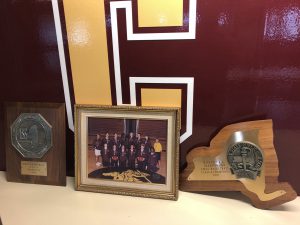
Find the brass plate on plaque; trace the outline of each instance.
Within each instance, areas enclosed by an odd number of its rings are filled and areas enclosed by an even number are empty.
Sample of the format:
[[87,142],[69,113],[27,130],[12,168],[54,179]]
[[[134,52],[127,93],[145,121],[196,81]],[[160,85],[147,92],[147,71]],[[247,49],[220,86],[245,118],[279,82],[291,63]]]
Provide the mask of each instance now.
[[194,158],[193,163],[194,161],[195,168],[191,174],[189,175],[188,180],[192,181],[193,180],[236,180],[235,176],[231,173],[229,164],[228,163],[226,159],[225,154],[222,154],[215,157],[200,157]]
[[21,161],[21,174],[23,175],[40,176],[47,176],[47,162],[43,162],[25,161]]

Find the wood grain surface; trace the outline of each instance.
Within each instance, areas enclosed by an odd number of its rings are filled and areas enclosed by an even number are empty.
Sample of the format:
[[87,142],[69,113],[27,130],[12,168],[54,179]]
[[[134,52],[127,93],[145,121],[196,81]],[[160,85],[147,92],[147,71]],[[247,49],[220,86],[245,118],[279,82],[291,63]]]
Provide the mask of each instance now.
[[[38,184],[57,185],[62,186],[66,186],[66,156],[65,129],[66,131],[65,122],[65,105],[61,103],[23,103],[18,102],[14,103],[5,103],[5,130],[4,128],[5,135],[6,162],[7,172],[7,180],[11,182],[31,183]],[[41,114],[52,127],[52,146],[44,156],[40,159],[24,159],[22,155],[12,146],[10,127],[21,113],[37,113]],[[21,175],[21,161],[47,162],[47,176],[43,176]]]
[[[214,191],[240,191],[249,198],[254,206],[258,208],[267,209],[277,205],[279,205],[297,198],[297,194],[288,183],[279,183],[278,180],[279,172],[278,165],[278,161],[273,143],[273,139],[272,120],[262,120],[260,121],[254,121],[235,124],[227,126],[220,131],[212,140],[209,147],[199,147],[192,150],[187,156],[187,160],[188,166],[183,172],[180,177],[180,190],[191,192]],[[284,194],[273,199],[261,201],[259,194],[260,185],[257,181],[257,191],[253,192],[246,188],[245,184],[240,181],[242,180],[220,180],[216,181],[198,180],[188,180],[189,175],[193,172],[195,168],[193,160],[198,157],[214,157],[219,155],[226,147],[226,143],[228,139],[234,132],[243,131],[255,130],[259,129],[259,143],[262,149],[264,156],[264,167],[265,185],[262,190],[266,194],[272,193],[276,191],[282,191]]]

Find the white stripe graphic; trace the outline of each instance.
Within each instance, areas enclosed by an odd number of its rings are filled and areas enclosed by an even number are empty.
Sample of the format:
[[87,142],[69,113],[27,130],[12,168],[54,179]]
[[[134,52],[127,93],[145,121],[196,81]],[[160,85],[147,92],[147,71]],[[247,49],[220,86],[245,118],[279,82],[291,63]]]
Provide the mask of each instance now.
[[66,103],[66,109],[68,121],[68,125],[70,130],[74,131],[74,125],[72,108],[69,85],[67,71],[66,67],[66,63],[64,49],[62,32],[61,25],[60,15],[59,11],[58,2],[57,0],[52,0],[52,5],[54,17],[55,27],[58,46],[59,57],[61,70],[63,84],[65,101]]
[[[123,105],[122,90],[122,86],[120,65],[119,44],[118,28],[117,15],[117,9],[125,9],[126,13],[126,18],[127,40],[131,41],[146,40],[177,40],[196,39],[196,14],[197,0],[190,0],[189,9],[189,32],[157,33],[133,33],[132,5],[132,1],[115,1],[110,3],[111,22],[112,32],[113,57],[114,61],[114,66],[116,89],[116,95],[117,105]],[[131,105],[136,105],[136,98],[135,83],[163,83],[168,84],[173,83],[173,84],[177,83],[188,84],[187,97],[187,109],[186,132],[181,136],[180,141],[182,144],[186,139],[192,135],[193,123],[193,109],[194,87],[194,78],[189,78],[183,77],[179,78],[163,77],[130,77],[130,87]]]
[[183,143],[186,139],[192,135],[193,130],[193,109],[194,87],[194,78],[192,77],[183,77],[185,78],[179,77],[130,77],[130,89],[131,103],[132,105],[136,105],[136,84],[138,83],[165,84],[187,84],[187,100],[186,104],[187,109],[186,124],[186,132],[180,136],[180,143]]
[[[118,29],[117,14],[117,10],[122,8],[126,10],[127,39],[132,41],[145,40],[175,40],[196,39],[196,12],[197,0],[190,0],[189,9],[189,32],[157,33],[133,33],[132,10],[132,1],[115,1],[110,3],[113,49],[113,53],[115,76],[117,105],[123,105],[122,92],[122,86],[120,65],[119,44]],[[194,87],[194,78],[178,77],[135,77],[130,77],[130,83],[131,105],[136,105],[136,98],[135,83],[158,83],[175,84],[175,83],[188,85],[187,94],[187,111],[186,132],[181,137],[181,143],[187,139],[188,137],[192,135],[193,119],[193,109]],[[57,0],[51,0],[53,10],[56,34],[57,38],[59,55],[66,106],[69,128],[74,132],[74,125],[72,107],[66,65],[60,16]]]
[[112,40],[113,50],[114,66],[116,89],[116,93],[117,105],[123,105],[122,90],[122,86],[120,66],[119,43],[118,27],[117,16],[117,9],[126,9],[126,22],[127,36],[127,40],[135,40],[133,41],[142,40],[177,40],[196,39],[196,14],[197,0],[190,0],[189,9],[189,32],[158,33],[133,33],[132,8],[132,1],[115,1],[110,3],[111,24],[112,30]]

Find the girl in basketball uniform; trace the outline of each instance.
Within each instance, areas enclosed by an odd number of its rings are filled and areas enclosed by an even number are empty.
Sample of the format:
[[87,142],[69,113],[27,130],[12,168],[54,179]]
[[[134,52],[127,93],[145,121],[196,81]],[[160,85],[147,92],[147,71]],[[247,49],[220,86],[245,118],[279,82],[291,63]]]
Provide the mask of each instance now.
[[99,167],[103,164],[100,162],[101,150],[101,139],[99,134],[97,134],[97,137],[94,143],[94,150],[96,162],[96,166]]

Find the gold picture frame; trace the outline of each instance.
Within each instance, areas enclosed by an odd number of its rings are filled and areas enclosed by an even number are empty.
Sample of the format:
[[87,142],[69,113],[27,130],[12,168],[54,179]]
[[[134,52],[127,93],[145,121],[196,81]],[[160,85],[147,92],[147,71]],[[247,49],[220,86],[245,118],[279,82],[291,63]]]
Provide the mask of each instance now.
[[180,124],[180,108],[119,106],[82,105],[75,105],[75,190],[144,197],[174,200],[178,200],[179,170],[179,150]]

